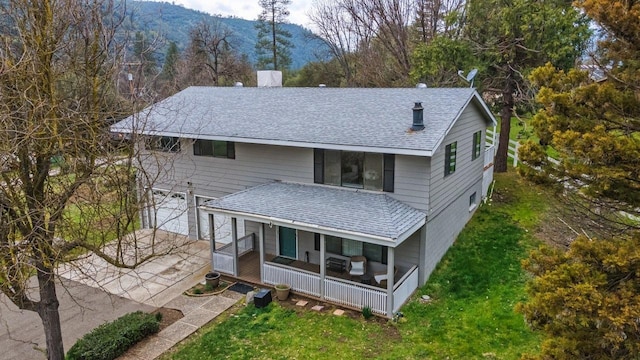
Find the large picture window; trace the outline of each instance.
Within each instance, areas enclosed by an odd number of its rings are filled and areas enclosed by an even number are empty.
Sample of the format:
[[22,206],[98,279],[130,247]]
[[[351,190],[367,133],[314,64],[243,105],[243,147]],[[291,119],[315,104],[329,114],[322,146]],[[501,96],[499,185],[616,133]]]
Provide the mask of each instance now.
[[318,183],[362,189],[393,192],[395,157],[390,154],[369,153],[348,151],[315,149],[314,154],[314,181]]
[[[384,246],[357,241],[328,235],[325,235],[325,249],[327,253],[349,257],[363,255],[370,261],[379,262],[383,264],[387,264],[387,260],[388,248]],[[320,234],[315,234],[315,250],[320,251]]]

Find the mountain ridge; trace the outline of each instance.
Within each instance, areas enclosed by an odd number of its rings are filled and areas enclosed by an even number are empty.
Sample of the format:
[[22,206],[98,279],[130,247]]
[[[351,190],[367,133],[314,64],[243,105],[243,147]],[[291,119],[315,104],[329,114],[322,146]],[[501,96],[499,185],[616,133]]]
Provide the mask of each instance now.
[[[128,1],[127,31],[142,31],[154,38],[159,38],[165,40],[158,48],[154,55],[160,65],[163,61],[169,42],[174,41],[182,53],[189,43],[189,31],[203,19],[215,19],[234,32],[232,45],[238,52],[246,55],[252,64],[256,62],[255,45],[257,38],[256,21],[243,19],[235,17],[226,17],[211,15],[201,11],[189,9],[181,5],[176,5],[166,2],[142,1]],[[294,46],[291,50],[291,70],[299,69],[309,62],[318,60],[323,54],[324,44],[309,30],[299,25],[287,23],[283,27],[292,34],[291,41]]]

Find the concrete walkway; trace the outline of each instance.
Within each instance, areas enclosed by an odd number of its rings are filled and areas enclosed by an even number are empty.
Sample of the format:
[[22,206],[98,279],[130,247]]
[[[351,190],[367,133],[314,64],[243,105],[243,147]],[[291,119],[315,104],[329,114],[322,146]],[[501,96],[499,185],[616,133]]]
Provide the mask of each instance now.
[[210,246],[208,242],[190,240],[184,236],[166,232],[144,229],[136,232],[123,240],[121,250],[112,245],[104,251],[112,256],[119,253],[128,265],[153,252],[164,255],[150,259],[133,269],[117,268],[94,254],[90,254],[73,262],[61,265],[57,270],[60,277],[78,282],[133,301],[155,307],[165,307],[182,311],[184,317],[155,335],[138,344],[121,358],[131,360],[154,359],[187,337],[245,296],[229,290],[219,295],[196,297],[189,297],[182,293],[204,280],[204,276],[210,269]]
[[205,241],[193,241],[184,236],[161,231],[154,232],[148,229],[138,231],[124,239],[119,250],[114,244],[107,247],[104,252],[111,256],[120,255],[127,264],[132,264],[137,260],[152,253],[165,255],[152,258],[133,269],[119,268],[110,264],[100,257],[94,254],[89,254],[74,261],[63,264],[58,268],[58,275],[63,278],[78,282],[93,287],[98,288],[108,293],[122,297],[155,307],[161,307],[203,279],[210,268],[210,250],[209,243]]
[[212,320],[244,297],[244,295],[230,290],[227,290],[219,295],[196,297],[190,297],[182,294],[166,304],[165,307],[177,309],[183,311],[184,317],[163,330],[157,334],[146,339],[131,349],[119,359],[126,360],[150,360],[155,359],[181,341]]

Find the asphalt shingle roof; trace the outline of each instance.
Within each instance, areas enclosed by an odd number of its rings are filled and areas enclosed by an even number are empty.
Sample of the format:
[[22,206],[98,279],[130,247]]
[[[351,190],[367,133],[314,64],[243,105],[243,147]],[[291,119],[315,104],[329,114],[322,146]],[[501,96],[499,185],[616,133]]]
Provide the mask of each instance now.
[[398,239],[403,233],[425,219],[426,214],[385,194],[334,187],[281,182],[272,182],[257,186],[204,203],[205,207],[281,219],[367,235],[382,237],[392,240]]
[[[320,144],[426,151],[433,151],[464,108],[472,100],[481,101],[474,89],[468,88],[288,88],[222,87],[191,87],[142,111],[137,121],[145,124],[142,132],[149,134],[157,133],[192,138],[234,138],[237,142],[270,141],[308,143],[310,147]],[[425,131],[410,132],[413,116],[412,108],[415,102],[421,102],[424,109]],[[112,130],[118,132],[132,132],[132,118],[130,117],[113,126]]]

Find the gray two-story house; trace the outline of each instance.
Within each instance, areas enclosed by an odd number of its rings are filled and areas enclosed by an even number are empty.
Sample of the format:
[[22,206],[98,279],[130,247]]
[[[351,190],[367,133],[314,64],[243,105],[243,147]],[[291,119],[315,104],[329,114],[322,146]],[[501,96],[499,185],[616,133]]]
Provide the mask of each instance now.
[[140,196],[147,197],[148,205],[141,216],[143,227],[154,227],[211,242],[213,270],[260,284],[287,283],[297,292],[358,309],[367,306],[377,313],[390,317],[428,277],[480,203],[492,171],[492,151],[485,156],[485,130],[496,121],[475,89],[398,88],[394,89],[191,87],[113,126],[112,131],[141,134],[145,177],[140,176]]

